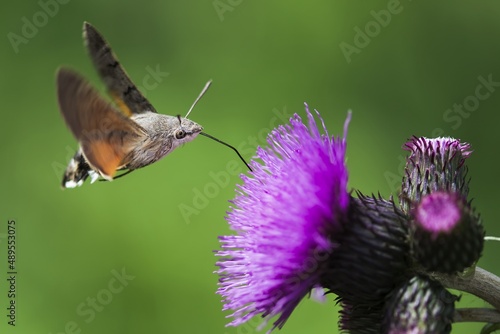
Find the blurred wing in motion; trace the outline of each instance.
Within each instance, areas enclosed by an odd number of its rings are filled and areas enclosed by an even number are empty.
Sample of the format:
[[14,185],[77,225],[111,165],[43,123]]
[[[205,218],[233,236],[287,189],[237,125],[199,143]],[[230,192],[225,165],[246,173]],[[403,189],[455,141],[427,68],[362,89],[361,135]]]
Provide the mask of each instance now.
[[111,180],[116,170],[125,165],[127,156],[130,152],[145,136],[144,130],[136,123],[122,114],[109,103],[100,97],[97,91],[92,88],[83,77],[68,69],[62,68],[57,71],[57,89],[60,110],[68,126],[80,144],[83,154],[90,166],[97,170],[106,180]]

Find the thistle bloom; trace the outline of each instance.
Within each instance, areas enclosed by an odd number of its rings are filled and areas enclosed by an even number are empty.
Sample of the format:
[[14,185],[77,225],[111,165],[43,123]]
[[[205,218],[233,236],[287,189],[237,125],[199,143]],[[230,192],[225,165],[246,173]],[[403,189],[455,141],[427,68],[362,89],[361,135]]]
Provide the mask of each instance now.
[[272,328],[281,328],[300,301],[315,288],[334,293],[342,307],[339,324],[341,331],[360,334],[381,333],[449,333],[455,312],[455,297],[448,292],[442,284],[429,278],[429,273],[455,274],[474,264],[482,253],[484,231],[469,201],[466,160],[471,152],[468,144],[452,138],[413,138],[403,146],[409,151],[400,199],[401,209],[391,199],[364,196],[359,190],[357,199],[347,192],[347,172],[345,164],[346,134],[350,116],[346,119],[343,138],[330,137],[318,112],[316,117],[322,122],[323,134],[318,129],[315,119],[306,106],[307,126],[297,114],[290,118],[290,124],[273,129],[267,140],[270,147],[256,150],[260,162],[252,161],[253,170],[249,176],[242,176],[243,184],[238,189],[226,218],[235,235],[220,236],[221,250],[217,251],[220,280],[218,292],[223,298],[224,310],[231,310],[233,319],[228,325],[237,326],[258,315],[264,318],[264,326],[272,317],[278,317]]
[[223,297],[225,310],[232,310],[232,321],[227,325],[236,326],[259,314],[264,318],[264,326],[271,317],[280,315],[272,328],[281,328],[301,299],[320,283],[320,277],[324,271],[329,256],[336,246],[331,237],[340,227],[340,223],[348,209],[350,198],[346,188],[348,175],[345,163],[346,137],[350,114],[345,122],[343,138],[330,137],[318,112],[317,116],[321,122],[324,133],[319,131],[314,117],[306,106],[308,125],[304,124],[297,113],[290,119],[290,123],[273,130],[267,138],[269,148],[258,148],[257,155],[261,162],[253,161],[250,176],[242,176],[243,184],[239,188],[226,219],[236,235],[220,236],[221,248],[216,254],[222,258],[216,263],[221,268],[217,272],[220,276],[218,293]]

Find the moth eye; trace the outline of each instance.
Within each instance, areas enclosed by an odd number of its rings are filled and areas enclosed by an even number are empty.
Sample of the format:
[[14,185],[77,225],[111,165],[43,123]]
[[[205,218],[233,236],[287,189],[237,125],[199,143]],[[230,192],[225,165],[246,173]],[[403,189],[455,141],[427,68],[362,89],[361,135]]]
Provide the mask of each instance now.
[[187,133],[183,130],[178,130],[175,134],[175,138],[178,139],[183,139],[186,135]]

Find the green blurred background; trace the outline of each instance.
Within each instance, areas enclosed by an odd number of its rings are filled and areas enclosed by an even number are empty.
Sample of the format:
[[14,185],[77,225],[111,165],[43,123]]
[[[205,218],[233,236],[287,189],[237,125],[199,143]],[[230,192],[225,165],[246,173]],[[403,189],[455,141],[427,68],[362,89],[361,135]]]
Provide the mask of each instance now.
[[[0,92],[2,99],[0,197],[1,206],[0,309],[7,308],[5,238],[7,218],[17,220],[18,272],[17,327],[6,326],[5,310],[1,315],[0,332],[25,333],[86,333],[255,333],[258,320],[237,328],[227,328],[219,296],[215,294],[217,279],[212,251],[218,248],[217,236],[229,232],[224,216],[239,178],[226,164],[235,162],[242,173],[245,167],[230,150],[202,137],[172,153],[162,161],[111,183],[99,182],[76,189],[60,190],[61,172],[77,145],[58,112],[55,93],[54,72],[62,63],[74,67],[99,88],[103,89],[82,44],[81,30],[84,19],[92,23],[102,32],[135,82],[140,86],[151,68],[170,73],[145,93],[160,113],[184,115],[207,80],[214,79],[212,87],[191,115],[210,134],[239,147],[248,160],[272,126],[283,122],[276,115],[304,114],[303,102],[320,111],[331,133],[340,134],[347,110],[354,111],[348,137],[349,186],[367,193],[396,194],[401,172],[402,144],[412,135],[457,137],[471,143],[475,152],[469,160],[471,196],[484,221],[488,235],[500,235],[495,213],[498,209],[498,136],[500,90],[495,85],[487,98],[474,100],[480,77],[500,83],[500,3],[493,1],[468,2],[392,1],[312,2],[211,0],[205,1],[61,1],[49,15],[42,9],[54,0],[5,2],[0,15],[0,29],[2,34]],[[336,333],[338,309],[330,296],[327,305],[305,299],[294,312],[281,333]],[[499,245],[488,241],[479,265],[500,274]],[[8,36],[21,36],[27,21],[38,24],[37,31],[14,47]],[[116,271],[135,277],[119,290],[120,284],[109,287]],[[448,115],[447,110],[466,101],[472,112]],[[454,325],[454,333],[478,332],[480,325]],[[461,307],[485,306],[483,302],[464,295]],[[95,312],[87,303],[99,297]],[[370,36],[364,39],[356,31],[367,29]],[[342,48],[349,44],[353,53],[346,55]],[[382,14],[393,9],[390,19]]]

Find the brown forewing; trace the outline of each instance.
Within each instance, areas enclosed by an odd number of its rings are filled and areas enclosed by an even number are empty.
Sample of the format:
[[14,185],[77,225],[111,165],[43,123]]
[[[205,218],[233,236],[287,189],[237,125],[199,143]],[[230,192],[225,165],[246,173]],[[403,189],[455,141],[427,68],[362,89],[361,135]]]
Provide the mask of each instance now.
[[83,152],[90,165],[99,171],[104,178],[111,179],[117,169],[127,164],[124,159],[136,144],[145,138],[145,132],[140,126],[117,110],[108,102],[101,98],[97,91],[90,86],[82,76],[68,69],[60,68],[57,74],[57,80],[58,98],[60,110],[68,126],[80,144]]

